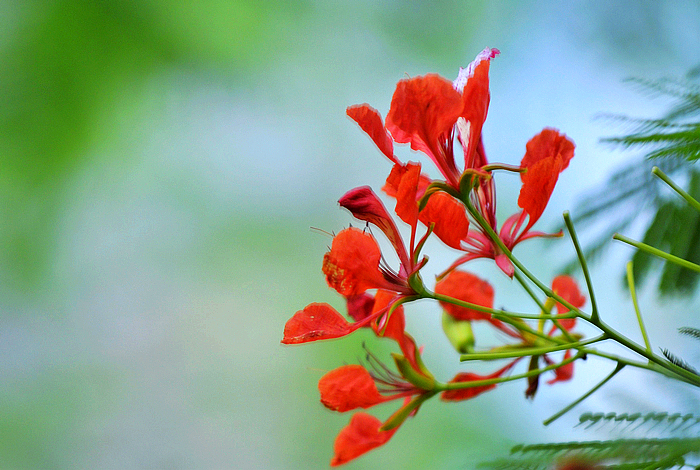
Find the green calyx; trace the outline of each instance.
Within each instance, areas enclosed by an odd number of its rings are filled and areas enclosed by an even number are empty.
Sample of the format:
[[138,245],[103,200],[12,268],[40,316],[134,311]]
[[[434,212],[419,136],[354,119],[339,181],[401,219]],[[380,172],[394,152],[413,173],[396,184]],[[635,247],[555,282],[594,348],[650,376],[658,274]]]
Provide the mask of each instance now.
[[397,367],[403,378],[416,387],[426,391],[430,391],[434,389],[436,385],[436,380],[431,376],[427,376],[415,370],[407,358],[401,355],[395,353],[391,353]]

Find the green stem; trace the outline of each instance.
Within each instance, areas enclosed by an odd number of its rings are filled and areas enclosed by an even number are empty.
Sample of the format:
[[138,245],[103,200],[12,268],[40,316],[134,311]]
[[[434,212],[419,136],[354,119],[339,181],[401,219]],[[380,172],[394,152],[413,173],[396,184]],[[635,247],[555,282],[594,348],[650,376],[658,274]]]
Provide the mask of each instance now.
[[651,364],[647,365],[641,365],[633,363],[631,361],[602,353],[592,350],[590,353],[624,362],[629,365],[633,365],[660,373],[659,367],[668,372],[667,375],[691,384],[700,387],[700,376],[689,371],[672,363],[666,359],[649,352],[645,349],[599,320],[595,326],[599,328],[608,338],[615,341],[626,348],[647,359],[658,367],[652,367]]
[[700,212],[700,203],[689,194],[681,188],[674,183],[670,178],[657,167],[655,166],[652,170],[653,174],[662,180],[675,191],[683,198],[693,207]]
[[583,314],[579,309],[572,305],[566,300],[554,292],[530,272],[512,253],[505,245],[498,235],[478,211],[474,207],[468,197],[462,196],[460,200],[464,203],[467,210],[478,224],[488,235],[491,239],[498,247],[509,259],[513,264],[517,268],[546,295],[553,298],[570,310]]
[[437,383],[434,390],[438,391],[451,390],[456,390],[475,387],[486,386],[519,380],[533,376],[561,367],[578,359],[582,358],[584,354],[579,352],[574,356],[564,360],[560,363],[550,365],[544,368],[532,370],[522,374],[515,375],[508,377],[498,377],[489,379],[477,380],[466,382]]
[[[629,350],[647,359],[652,363],[658,366],[658,369],[650,367],[645,367],[661,373],[663,368],[665,374],[694,385],[700,387],[700,376],[678,366],[665,359],[650,353],[645,349],[610,327],[601,320],[598,315],[589,317],[553,291],[536,278],[512,253],[505,245],[498,235],[478,211],[474,207],[469,199],[468,194],[459,194],[460,198],[471,216],[499,249],[506,255],[513,264],[519,270],[545,294],[578,314],[582,318],[597,327],[609,338],[617,342]],[[669,260],[687,268],[700,272],[700,266],[694,264],[641,243],[636,242],[620,235],[616,234],[614,238],[630,244],[648,252]],[[540,337],[545,336],[538,332],[534,332],[530,329],[533,334]],[[631,361],[623,360],[626,364],[631,364]]]
[[509,312],[507,313],[495,312],[491,315],[496,318],[505,317],[519,318],[523,319],[538,320],[568,319],[580,317],[576,312],[572,311],[567,313],[557,315],[549,313],[550,314],[529,314],[513,313]]
[[515,271],[514,276],[519,283],[520,283],[523,288],[533,300],[537,304],[541,311],[546,312],[547,310],[543,303],[530,287],[527,283],[525,279],[521,276],[519,272]]
[[570,404],[560,411],[543,422],[546,427],[548,425],[569,411],[587,398],[601,387],[607,382],[615,376],[618,372],[624,368],[625,364],[618,362],[616,368],[605,378],[599,383],[579,398]]
[[386,420],[380,428],[380,431],[387,431],[395,428],[401,425],[410,414],[412,412],[422,405],[425,401],[433,397],[438,391],[433,390],[417,396],[411,401],[396,412]]
[[674,263],[680,266],[700,273],[700,265],[696,264],[675,256],[643,243],[635,241],[619,234],[615,234],[612,238],[634,246],[640,250]]
[[460,359],[462,362],[476,360],[493,360],[536,355],[541,355],[553,352],[571,349],[579,349],[591,344],[607,339],[604,335],[582,341],[565,344],[560,344],[542,347],[525,347],[497,352],[488,352],[472,353],[461,355]]
[[626,268],[627,272],[627,277],[630,293],[632,298],[633,304],[640,329],[643,337],[647,352],[650,354],[653,354],[641,314],[638,303],[635,286],[633,272],[633,265],[632,261],[628,261]]
[[594,324],[598,321],[599,315],[592,283],[590,276],[589,270],[574,227],[569,212],[565,211],[563,214],[564,221],[571,238],[584,275],[590,297],[592,311],[591,314],[591,320]]

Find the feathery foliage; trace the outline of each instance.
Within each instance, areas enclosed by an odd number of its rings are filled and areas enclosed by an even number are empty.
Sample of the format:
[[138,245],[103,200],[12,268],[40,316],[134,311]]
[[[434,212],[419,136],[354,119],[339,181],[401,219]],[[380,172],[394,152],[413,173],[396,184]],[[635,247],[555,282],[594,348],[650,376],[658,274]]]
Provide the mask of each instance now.
[[[700,174],[691,164],[700,158],[700,85],[694,81],[698,74],[689,73],[685,80],[667,78],[658,80],[633,79],[629,80],[653,96],[665,96],[673,99],[674,103],[664,117],[657,119],[641,119],[624,116],[607,116],[620,123],[631,125],[634,129],[627,135],[602,139],[603,142],[626,148],[644,150],[645,158],[635,157],[613,174],[603,186],[591,192],[574,214],[577,226],[585,228],[597,227],[591,241],[585,248],[587,259],[594,262],[609,245],[610,236],[641,220],[646,225],[642,242],[694,263],[700,263],[700,214],[657,182],[650,171],[654,165],[678,181],[685,182],[686,191],[696,199],[700,199]],[[686,295],[692,293],[697,283],[698,275],[672,263],[664,262],[658,288],[661,295]],[[635,278],[641,282],[660,260],[638,250],[633,257]],[[570,272],[577,264],[573,261],[565,269]]]
[[579,441],[575,442],[517,445],[512,448],[508,457],[485,463],[480,467],[497,470],[526,469],[532,470],[563,469],[643,469],[698,468],[700,453],[700,436],[687,434],[689,429],[700,422],[700,418],[690,414],[649,413],[645,414],[609,413],[585,413],[580,416],[578,425],[587,424],[585,430],[598,423],[612,423],[616,426],[623,422],[626,427],[636,424],[635,430],[647,425],[647,431],[660,424],[666,425],[660,430],[669,437],[628,438],[603,441]]

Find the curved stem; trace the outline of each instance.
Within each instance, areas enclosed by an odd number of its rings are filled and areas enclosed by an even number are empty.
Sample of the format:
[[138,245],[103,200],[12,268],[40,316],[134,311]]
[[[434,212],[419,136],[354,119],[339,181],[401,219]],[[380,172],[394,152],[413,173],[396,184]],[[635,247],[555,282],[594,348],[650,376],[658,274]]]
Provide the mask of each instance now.
[[665,252],[644,243],[638,242],[622,235],[618,234],[614,234],[613,239],[621,241],[635,247],[640,250],[656,256],[693,271],[700,272],[700,265],[691,262]]
[[518,269],[546,295],[554,299],[571,310],[583,314],[580,310],[571,304],[566,300],[554,292],[530,272],[512,253],[505,245],[498,235],[482,216],[474,207],[468,197],[462,196],[460,200],[464,203],[466,208],[469,213],[479,225],[488,235],[491,239],[498,247],[509,259],[517,269]]
[[693,207],[700,212],[700,203],[689,194],[677,185],[664,173],[656,166],[652,168],[652,173],[663,181],[689,203]]
[[460,357],[461,362],[476,360],[492,360],[539,355],[571,349],[581,349],[585,346],[599,342],[608,339],[603,335],[581,341],[576,341],[571,343],[540,347],[525,347],[493,352],[473,353],[465,354]]
[[568,211],[564,211],[563,216],[567,230],[570,235],[582,269],[587,286],[590,298],[592,311],[591,312],[591,321],[595,323],[599,317],[597,305],[588,267],[577,237],[575,230]]
[[653,354],[641,314],[638,303],[635,286],[633,272],[633,265],[632,261],[629,261],[626,267],[628,284],[634,307],[639,326],[643,337],[647,352]]
[[618,372],[624,368],[625,364],[618,362],[616,368],[605,378],[595,386],[586,393],[566,407],[560,411],[543,422],[544,425],[546,426],[554,421],[569,411],[587,398],[615,376]]

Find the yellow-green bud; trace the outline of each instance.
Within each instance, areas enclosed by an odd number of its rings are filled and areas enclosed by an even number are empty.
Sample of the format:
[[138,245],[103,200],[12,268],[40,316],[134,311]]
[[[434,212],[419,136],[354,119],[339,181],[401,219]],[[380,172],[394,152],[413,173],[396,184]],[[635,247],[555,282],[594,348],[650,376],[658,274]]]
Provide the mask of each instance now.
[[460,320],[456,320],[446,312],[443,312],[442,323],[443,329],[450,342],[457,351],[462,354],[473,352],[475,343],[475,341],[470,321]]

